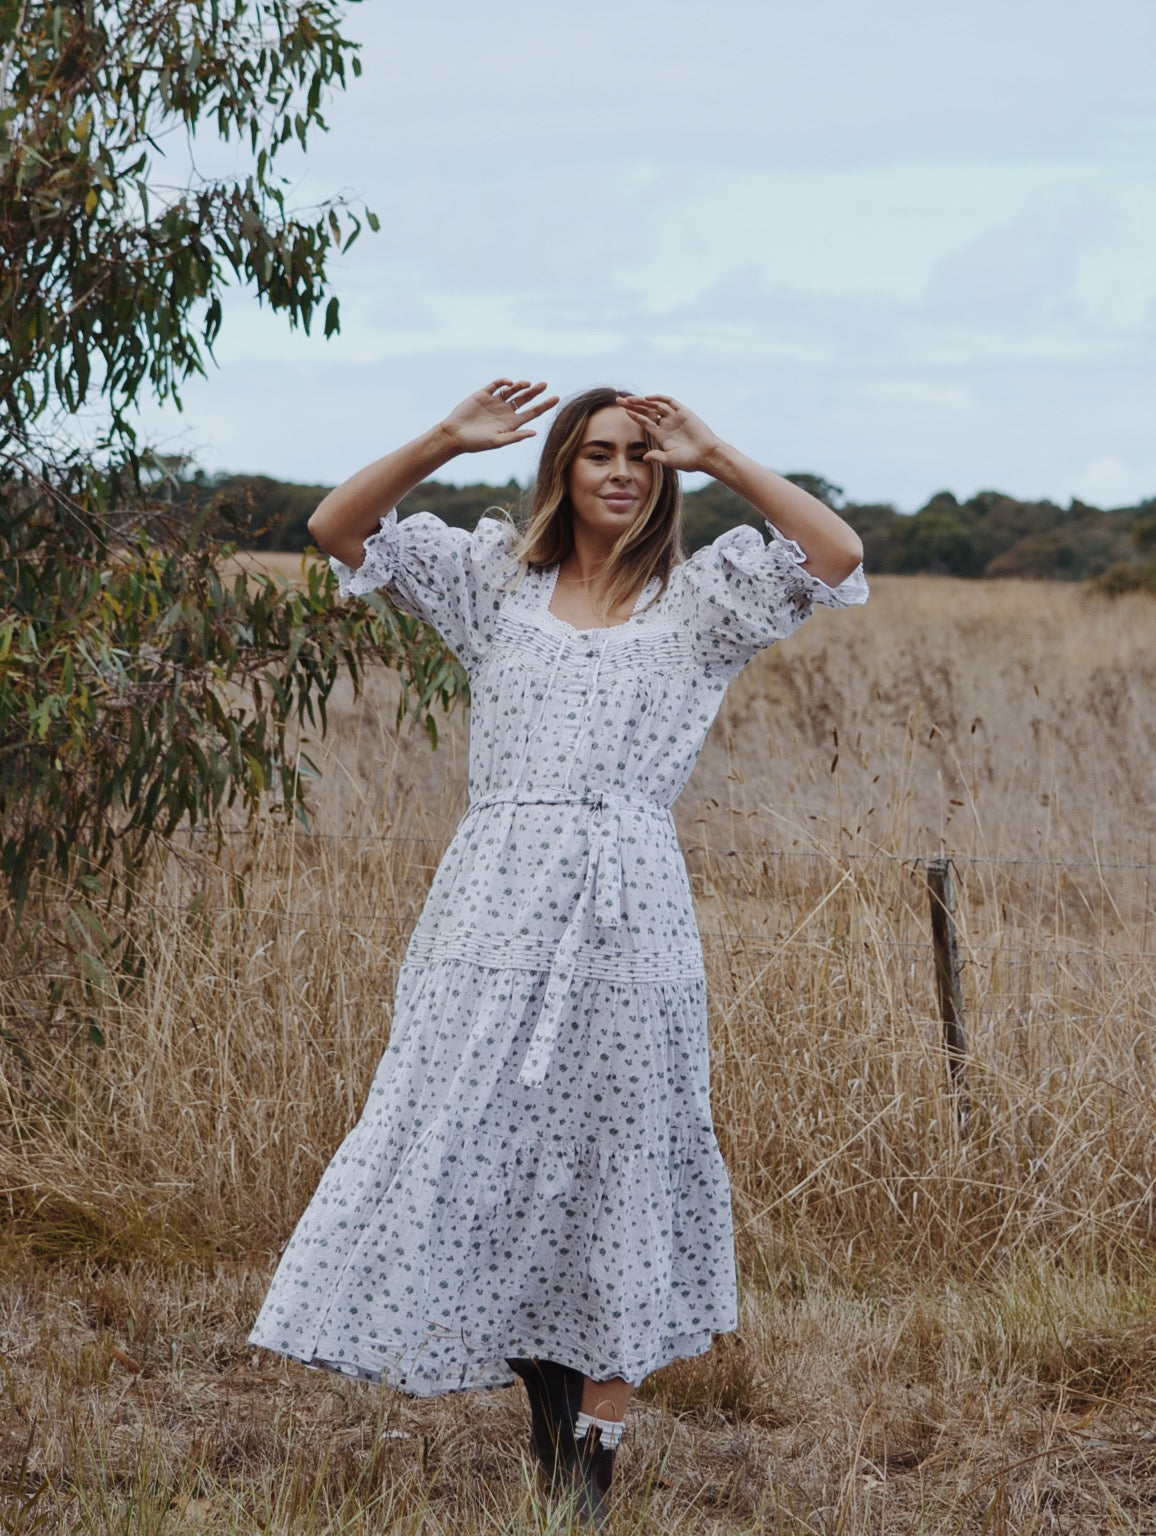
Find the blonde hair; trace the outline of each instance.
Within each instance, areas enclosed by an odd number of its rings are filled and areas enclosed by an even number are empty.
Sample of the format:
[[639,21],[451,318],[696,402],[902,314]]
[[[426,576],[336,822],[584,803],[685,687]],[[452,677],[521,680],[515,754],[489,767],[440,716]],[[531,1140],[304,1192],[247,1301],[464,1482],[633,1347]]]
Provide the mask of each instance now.
[[[562,404],[546,436],[532,493],[528,521],[513,553],[522,568],[548,568],[563,562],[574,550],[573,513],[568,490],[570,469],[584,440],[587,422],[594,413],[618,404],[625,392],[602,385],[585,391]],[[651,490],[638,517],[616,542],[609,553],[599,605],[604,616],[609,616],[642,590],[656,577],[661,584],[653,602],[665,589],[673,567],[684,558],[681,543],[681,491],[678,472],[665,464],[652,462]],[[648,448],[658,446],[650,434],[642,431]]]

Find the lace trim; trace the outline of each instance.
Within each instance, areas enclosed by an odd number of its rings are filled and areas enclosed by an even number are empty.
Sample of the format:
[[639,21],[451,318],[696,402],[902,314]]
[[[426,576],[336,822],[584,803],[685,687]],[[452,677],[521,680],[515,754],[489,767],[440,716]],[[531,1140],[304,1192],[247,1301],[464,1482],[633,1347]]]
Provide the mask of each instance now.
[[575,1439],[582,1442],[590,1430],[598,1430],[600,1449],[613,1451],[620,1445],[625,1429],[623,1420],[608,1420],[580,1411],[575,1421],[574,1430]]
[[661,668],[671,670],[687,666],[692,654],[686,630],[657,608],[636,615],[632,622],[611,626],[603,632],[559,629],[561,622],[552,618],[552,627],[547,631],[541,615],[504,611],[497,619],[494,645],[513,648],[533,662],[552,665],[560,656],[560,636],[564,644],[558,676],[563,681],[582,688],[588,685],[589,673],[604,644],[613,661],[616,677],[620,682],[624,669],[647,672]]

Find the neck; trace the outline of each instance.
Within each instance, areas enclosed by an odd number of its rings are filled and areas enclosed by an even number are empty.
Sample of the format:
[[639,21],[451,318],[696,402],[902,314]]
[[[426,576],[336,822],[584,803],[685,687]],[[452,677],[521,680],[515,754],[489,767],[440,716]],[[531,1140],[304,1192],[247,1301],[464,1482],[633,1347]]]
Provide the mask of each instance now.
[[600,595],[604,584],[605,574],[613,543],[592,539],[586,532],[575,529],[574,548],[561,566],[568,579],[586,588],[596,596]]

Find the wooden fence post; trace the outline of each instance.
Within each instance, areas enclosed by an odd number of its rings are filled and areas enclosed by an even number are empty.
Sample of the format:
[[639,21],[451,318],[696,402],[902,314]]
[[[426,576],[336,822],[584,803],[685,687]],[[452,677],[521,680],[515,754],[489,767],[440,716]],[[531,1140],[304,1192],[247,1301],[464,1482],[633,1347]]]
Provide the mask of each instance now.
[[927,862],[927,876],[938,1001],[957,1120],[961,1134],[968,1135],[971,1109],[966,1083],[965,1062],[966,1051],[955,919],[955,907],[951,859],[938,857]]

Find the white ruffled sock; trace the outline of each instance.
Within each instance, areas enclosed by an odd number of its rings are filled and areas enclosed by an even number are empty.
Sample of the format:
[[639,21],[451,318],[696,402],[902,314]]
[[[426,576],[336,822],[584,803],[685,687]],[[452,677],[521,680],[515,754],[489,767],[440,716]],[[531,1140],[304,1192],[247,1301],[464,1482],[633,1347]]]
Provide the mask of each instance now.
[[613,1451],[618,1447],[623,1437],[625,1426],[623,1420],[608,1420],[580,1411],[575,1421],[574,1430],[575,1439],[579,1441],[584,1440],[589,1430],[595,1427],[599,1432],[599,1442],[602,1449]]

